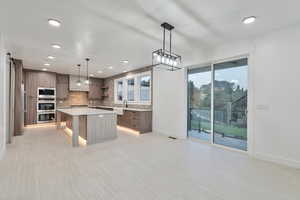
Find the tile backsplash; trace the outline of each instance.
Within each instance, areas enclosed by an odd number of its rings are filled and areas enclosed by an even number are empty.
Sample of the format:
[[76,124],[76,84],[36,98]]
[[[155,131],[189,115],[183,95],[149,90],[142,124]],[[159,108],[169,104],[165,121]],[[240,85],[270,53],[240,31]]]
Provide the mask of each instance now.
[[74,92],[69,92],[68,98],[64,100],[58,100],[57,103],[57,107],[71,106],[76,105],[87,105],[89,104],[88,97],[88,93],[86,92],[78,92],[72,91]]

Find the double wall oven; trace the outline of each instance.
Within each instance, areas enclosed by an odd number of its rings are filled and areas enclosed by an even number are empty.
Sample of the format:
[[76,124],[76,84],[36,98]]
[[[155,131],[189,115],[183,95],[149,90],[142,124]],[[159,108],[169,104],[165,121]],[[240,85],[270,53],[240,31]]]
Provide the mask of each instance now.
[[54,122],[56,118],[56,92],[55,88],[38,88],[37,95],[38,95],[37,108],[37,123],[43,123],[50,122]]

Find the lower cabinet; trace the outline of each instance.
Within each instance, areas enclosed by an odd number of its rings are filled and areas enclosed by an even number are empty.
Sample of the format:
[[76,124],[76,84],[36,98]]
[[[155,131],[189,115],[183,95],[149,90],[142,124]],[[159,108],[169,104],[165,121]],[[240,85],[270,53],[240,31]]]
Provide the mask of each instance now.
[[138,131],[141,133],[145,133],[153,131],[152,130],[152,112],[150,111],[130,111],[126,110],[123,115],[118,115],[118,119],[117,121],[118,125]]
[[25,114],[25,125],[29,125],[36,124],[37,122],[37,99],[36,97],[32,97],[28,96],[26,101],[27,103]]

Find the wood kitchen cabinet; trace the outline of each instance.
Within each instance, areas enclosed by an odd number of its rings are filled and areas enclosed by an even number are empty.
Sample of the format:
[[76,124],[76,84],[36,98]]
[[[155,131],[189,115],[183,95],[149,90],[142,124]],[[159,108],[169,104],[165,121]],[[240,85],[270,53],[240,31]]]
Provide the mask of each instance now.
[[24,70],[25,77],[25,81],[26,101],[25,124],[27,125],[36,124],[37,122],[37,109],[38,89],[39,87],[44,88],[56,88],[56,74],[51,72],[46,72],[31,70]]
[[39,87],[44,88],[56,88],[56,74],[54,73],[49,72],[45,72],[30,70],[26,70],[25,75],[25,88],[27,96],[32,97],[37,97],[37,90]]
[[25,76],[25,89],[27,97],[37,97],[38,80],[38,72],[34,71],[26,71]]
[[45,88],[56,88],[56,73],[48,72],[39,72],[37,73],[38,79],[38,87]]
[[141,133],[145,133],[153,131],[152,130],[152,112],[150,111],[135,111],[125,110],[123,115],[118,115],[118,125],[128,128],[132,129]]
[[103,80],[102,79],[94,78],[90,78],[90,83],[88,97],[91,100],[100,100],[102,97],[102,90],[101,88],[103,84]]
[[69,77],[68,75],[58,74],[56,76],[56,98],[61,100],[66,99],[68,98],[69,90]]
[[33,97],[27,96],[27,106],[25,112],[25,125],[27,125],[36,124],[37,122],[37,97]]

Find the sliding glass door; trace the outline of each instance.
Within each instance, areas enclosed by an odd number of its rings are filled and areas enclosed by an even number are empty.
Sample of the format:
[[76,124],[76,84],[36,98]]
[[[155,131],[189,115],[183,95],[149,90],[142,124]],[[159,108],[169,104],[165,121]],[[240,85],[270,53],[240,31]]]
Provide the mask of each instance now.
[[[212,143],[238,149],[243,150],[247,150],[247,103],[248,81],[248,67],[247,58],[215,64],[203,68],[193,69],[188,71],[188,133],[189,137],[198,138],[202,140],[210,141]],[[210,131],[212,127],[214,131]],[[212,110],[213,115],[210,114]]]
[[214,112],[214,118],[213,122],[214,136],[213,134],[214,143],[242,150],[247,150],[247,109],[248,73],[248,69],[247,58],[238,60],[220,63],[214,65],[214,92],[213,90],[214,98],[213,97],[214,104],[213,108]]
[[211,141],[211,76],[212,78],[211,70],[211,66],[201,68],[189,70],[188,75],[188,91],[189,95],[188,100],[189,104],[188,111],[188,135],[191,137],[196,138],[207,141]]

